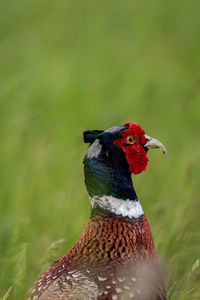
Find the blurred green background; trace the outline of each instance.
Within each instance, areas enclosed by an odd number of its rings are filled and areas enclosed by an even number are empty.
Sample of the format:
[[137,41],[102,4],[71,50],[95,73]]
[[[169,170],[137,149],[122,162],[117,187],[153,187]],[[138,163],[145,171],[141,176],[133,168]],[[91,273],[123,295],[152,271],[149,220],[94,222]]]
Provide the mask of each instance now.
[[140,124],[147,134],[159,139],[164,143],[168,151],[168,156],[163,156],[159,150],[149,153],[150,162],[147,171],[140,175],[133,177],[134,185],[143,208],[149,220],[166,283],[169,299],[200,299],[200,201],[199,197],[200,153],[200,1],[124,1],[36,0],[0,1],[0,205],[0,296],[4,299],[24,299],[27,291],[41,272],[66,251],[78,237],[85,226],[90,215],[90,207],[84,183],[82,160],[87,148],[82,139],[82,131],[89,129],[103,129],[129,121]]

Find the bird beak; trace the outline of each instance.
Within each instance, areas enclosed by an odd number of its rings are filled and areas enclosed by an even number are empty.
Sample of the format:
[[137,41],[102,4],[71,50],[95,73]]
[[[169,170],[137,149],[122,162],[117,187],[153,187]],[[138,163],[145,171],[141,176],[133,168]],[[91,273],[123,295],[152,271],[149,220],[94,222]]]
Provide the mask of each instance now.
[[145,134],[144,135],[146,140],[146,144],[145,142],[144,147],[149,148],[147,149],[161,148],[162,152],[164,153],[162,154],[167,154],[167,152],[163,144],[157,140]]

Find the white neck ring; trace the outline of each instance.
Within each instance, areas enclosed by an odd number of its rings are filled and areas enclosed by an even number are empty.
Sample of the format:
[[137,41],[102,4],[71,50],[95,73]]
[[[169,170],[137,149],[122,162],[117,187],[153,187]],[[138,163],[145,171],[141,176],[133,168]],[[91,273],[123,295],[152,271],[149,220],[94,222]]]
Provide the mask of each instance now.
[[99,206],[101,208],[105,210],[107,210],[116,215],[132,218],[137,218],[141,217],[144,213],[140,204],[138,200],[132,200],[128,199],[124,200],[116,198],[110,195],[106,195],[102,196],[96,196],[90,197],[90,201],[91,203],[92,209]]

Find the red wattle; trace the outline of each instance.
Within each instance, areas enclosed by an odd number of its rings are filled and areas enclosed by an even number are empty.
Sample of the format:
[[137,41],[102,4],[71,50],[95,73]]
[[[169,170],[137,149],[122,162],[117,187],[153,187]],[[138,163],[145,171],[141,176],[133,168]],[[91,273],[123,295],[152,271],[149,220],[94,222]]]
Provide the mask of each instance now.
[[[122,148],[126,156],[127,163],[129,164],[129,169],[131,173],[138,174],[145,170],[147,166],[148,162],[148,158],[143,146],[145,143],[144,131],[142,130],[140,126],[132,123],[126,123],[123,125],[129,125],[129,128],[121,132],[121,138],[114,141],[114,144],[116,144]],[[131,135],[135,137],[135,143],[131,145],[127,145],[126,142],[126,137],[128,136]]]

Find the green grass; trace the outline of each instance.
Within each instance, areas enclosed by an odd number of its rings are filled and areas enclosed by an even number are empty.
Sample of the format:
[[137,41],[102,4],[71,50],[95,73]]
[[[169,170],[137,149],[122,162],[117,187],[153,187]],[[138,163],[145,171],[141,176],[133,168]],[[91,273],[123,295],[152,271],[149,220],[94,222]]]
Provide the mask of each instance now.
[[0,298],[5,299],[24,299],[27,291],[39,274],[57,258],[66,252],[82,231],[90,215],[89,201],[83,181],[83,169],[82,160],[87,147],[82,140],[82,131],[88,129],[103,129],[129,121],[139,123],[147,134],[159,139],[166,145],[169,154],[165,157],[158,151],[152,151],[149,155],[150,160],[148,170],[141,175],[132,177],[141,203],[149,220],[165,278],[169,299],[200,299],[200,269],[199,265],[200,251],[200,187],[199,183],[200,167],[200,33],[200,1],[94,1],[8,0],[0,2],[0,199]]

